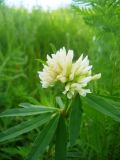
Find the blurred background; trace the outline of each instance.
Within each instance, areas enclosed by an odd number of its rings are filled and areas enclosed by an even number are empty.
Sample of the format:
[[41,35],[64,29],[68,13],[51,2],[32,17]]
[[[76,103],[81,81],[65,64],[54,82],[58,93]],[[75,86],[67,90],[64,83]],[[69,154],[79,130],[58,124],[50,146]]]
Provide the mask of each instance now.
[[61,7],[65,7],[71,4],[72,2],[72,0],[65,0],[67,1],[61,0],[55,0],[57,1],[53,0],[44,0],[46,1],[42,0],[16,0],[18,1],[12,0],[5,0],[5,3],[9,6],[13,6],[19,8],[21,6],[27,9],[28,10],[33,10],[31,9],[41,7],[46,10],[47,9],[53,9],[51,10],[56,9]]
[[[1,112],[6,109],[19,107],[19,103],[24,102],[29,102],[35,104],[53,105],[54,101],[54,96],[51,88],[47,90],[41,88],[41,86],[37,72],[42,69],[42,65],[38,59],[46,60],[46,55],[53,53],[64,46],[68,49],[73,49],[75,59],[79,57],[81,54],[88,55],[90,60],[93,65],[93,72],[96,73],[102,72],[102,77],[99,81],[94,83],[90,86],[93,92],[102,95],[114,96],[120,97],[120,0],[61,0],[0,0],[0,110]],[[88,106],[84,105],[84,112],[79,139],[75,146],[73,146],[68,154],[68,159],[73,160],[120,160],[120,124],[107,117],[102,115]],[[26,156],[38,131],[36,130],[28,134],[25,134],[19,138],[11,142],[5,144],[1,144],[0,151],[0,160],[21,160]],[[15,118],[6,118],[0,120],[0,130],[2,131],[23,121],[25,119]],[[43,160],[48,158],[44,156]],[[52,159],[52,155],[48,160]]]

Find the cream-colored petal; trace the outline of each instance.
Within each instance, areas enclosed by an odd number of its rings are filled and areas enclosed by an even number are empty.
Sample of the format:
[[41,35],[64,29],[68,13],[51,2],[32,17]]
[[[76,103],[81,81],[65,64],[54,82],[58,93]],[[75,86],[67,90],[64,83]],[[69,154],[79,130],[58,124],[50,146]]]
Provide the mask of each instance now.
[[96,80],[101,78],[101,73],[97,74],[93,76],[92,75],[92,80]]

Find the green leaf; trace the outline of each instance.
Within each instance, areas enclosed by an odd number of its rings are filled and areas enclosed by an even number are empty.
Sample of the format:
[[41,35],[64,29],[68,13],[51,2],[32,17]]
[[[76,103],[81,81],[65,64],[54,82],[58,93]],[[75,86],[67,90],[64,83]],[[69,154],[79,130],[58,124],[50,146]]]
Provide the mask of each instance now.
[[56,102],[61,109],[63,109],[65,106],[61,98],[62,97],[57,96],[56,98]]
[[110,103],[115,106],[119,108],[117,109],[120,109],[120,98],[118,97],[108,96],[98,95],[103,98],[107,101],[109,102],[107,103]]
[[59,114],[58,114],[56,115],[55,115],[45,127],[40,133],[37,137],[34,143],[30,153],[27,158],[26,160],[36,160],[40,157],[38,156],[41,156],[50,142],[56,130],[59,118]]
[[81,155],[80,151],[71,151],[67,153],[67,157],[70,158],[77,159],[75,158],[80,159],[81,159]]
[[93,95],[91,94],[92,95],[87,95],[87,97],[85,98],[87,101],[90,107],[91,107],[104,114],[110,117],[115,120],[120,122],[120,107],[117,107],[117,104],[115,107],[115,103],[112,102],[114,102],[113,99],[111,103],[111,99],[109,102],[109,99],[105,98],[105,97]]
[[57,108],[49,107],[41,105],[34,105],[30,103],[20,103],[19,106],[25,108],[39,108],[43,109],[41,108],[48,110],[59,110]]
[[71,107],[70,119],[69,124],[69,129],[70,143],[72,145],[74,145],[79,135],[80,131],[80,127],[82,114],[82,110],[81,106],[82,106],[81,102],[80,97],[81,96],[77,95],[74,100]]
[[55,153],[55,160],[66,160],[67,145],[67,131],[64,117],[61,116],[59,120],[59,122],[56,133],[56,138]]
[[111,96],[99,95],[101,97],[106,98],[110,100],[113,100],[115,102],[119,102],[120,104],[120,98],[115,96]]
[[8,129],[5,131],[1,133],[0,134],[0,142],[4,142],[3,141],[11,139],[16,137],[20,135],[30,131],[40,126],[49,121],[51,117],[51,113],[46,113],[44,114],[43,114],[39,116],[28,121],[22,123],[13,127]]
[[20,108],[10,109],[5,111],[0,114],[0,117],[4,117],[15,116],[27,116],[40,114],[44,113],[48,113],[56,111],[58,109],[42,106],[33,105],[25,103],[20,105],[25,107],[24,108]]
[[52,52],[56,53],[57,51],[57,50],[54,44],[52,43],[50,43],[50,46],[52,50]]
[[34,59],[37,61],[45,65],[46,65],[46,62],[43,60],[39,58],[40,59]]

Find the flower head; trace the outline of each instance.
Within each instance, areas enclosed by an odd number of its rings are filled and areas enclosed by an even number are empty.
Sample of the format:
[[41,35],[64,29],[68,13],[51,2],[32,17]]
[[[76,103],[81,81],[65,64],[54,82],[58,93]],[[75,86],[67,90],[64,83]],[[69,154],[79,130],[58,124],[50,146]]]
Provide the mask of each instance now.
[[59,81],[65,85],[65,89],[63,92],[63,94],[67,94],[67,96],[69,99],[73,97],[73,95],[77,93],[77,92],[82,96],[86,96],[87,93],[91,93],[90,90],[85,88],[90,81],[99,79],[101,76],[101,74],[100,73],[92,76],[92,70],[91,72],[92,67],[93,66],[89,65],[89,60],[87,55],[84,59],[83,57],[83,53],[76,62],[73,62],[73,51],[69,49],[67,53],[66,50],[63,46],[63,48],[56,52],[56,54],[52,54],[51,57],[48,54],[47,56],[47,60],[46,65],[44,65],[43,71],[39,72],[38,72],[42,85],[43,88],[46,88],[54,86],[57,81]]

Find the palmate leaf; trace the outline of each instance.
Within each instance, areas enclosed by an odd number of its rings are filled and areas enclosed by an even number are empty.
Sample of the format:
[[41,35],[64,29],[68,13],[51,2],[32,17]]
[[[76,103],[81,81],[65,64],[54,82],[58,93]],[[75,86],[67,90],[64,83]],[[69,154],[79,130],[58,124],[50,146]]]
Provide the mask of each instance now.
[[[113,100],[112,101],[110,100],[106,97],[98,96],[90,94],[91,95],[87,95],[86,98],[85,98],[89,106],[106,115],[110,117],[115,120],[120,122],[120,107],[118,107],[118,103]],[[116,102],[116,106],[115,104]]]
[[69,126],[69,130],[70,144],[73,145],[75,144],[75,142],[77,139],[79,135],[80,131],[80,127],[82,115],[82,104],[80,98],[80,97],[81,96],[77,95],[74,100],[71,107],[70,119]]
[[55,153],[55,160],[66,160],[67,146],[67,130],[65,120],[65,119],[61,114],[59,121],[56,133],[56,138]]
[[55,114],[57,115],[54,115],[50,121],[40,133],[37,137],[29,154],[27,158],[25,159],[28,160],[37,160],[42,154],[50,142],[56,130],[58,123],[59,118],[59,114]]
[[49,121],[51,117],[51,113],[47,113],[43,114],[38,116],[39,117],[35,117],[32,119],[27,121],[13,127],[12,127],[1,133],[0,134],[0,142],[4,142],[3,141],[11,139],[16,137],[20,135],[30,131],[38,127],[39,127]]
[[19,105],[25,108],[20,108],[10,109],[5,111],[0,114],[0,117],[4,117],[15,116],[25,116],[36,115],[44,113],[48,113],[53,112],[58,110],[55,108],[43,106],[33,105],[28,103],[24,103]]

